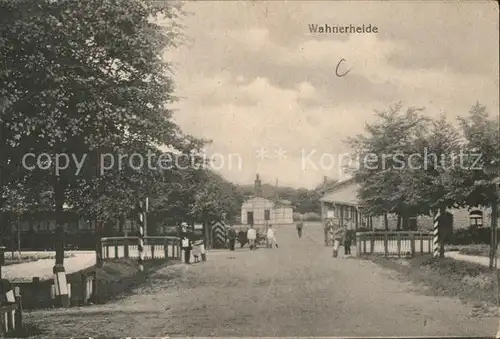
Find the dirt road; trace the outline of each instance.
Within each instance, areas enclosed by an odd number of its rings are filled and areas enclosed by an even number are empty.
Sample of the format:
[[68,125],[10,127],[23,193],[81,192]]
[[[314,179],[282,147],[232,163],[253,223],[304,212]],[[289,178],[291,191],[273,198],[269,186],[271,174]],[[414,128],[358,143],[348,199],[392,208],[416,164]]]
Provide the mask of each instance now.
[[162,269],[153,276],[147,284],[121,300],[107,305],[51,311],[36,311],[27,318],[45,331],[44,335],[62,337],[91,336],[256,336],[276,337],[295,336],[491,336],[496,333],[498,321],[497,317],[481,318],[472,316],[472,307],[453,299],[423,296],[422,289],[394,278],[394,272],[385,270],[368,261],[353,259],[331,258],[331,249],[323,247],[322,230],[318,227],[305,225],[303,239],[298,239],[294,227],[278,228],[277,235],[280,247],[276,249],[260,249],[254,252],[244,249],[233,252],[210,253],[207,262],[189,266],[179,265]]

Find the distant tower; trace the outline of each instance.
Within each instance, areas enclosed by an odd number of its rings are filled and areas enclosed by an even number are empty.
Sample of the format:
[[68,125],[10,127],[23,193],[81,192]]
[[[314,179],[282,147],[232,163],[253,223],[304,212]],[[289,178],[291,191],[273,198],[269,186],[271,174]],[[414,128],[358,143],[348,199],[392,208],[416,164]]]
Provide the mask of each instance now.
[[255,197],[262,197],[262,193],[261,180],[259,178],[259,174],[257,174],[254,186],[254,193]]

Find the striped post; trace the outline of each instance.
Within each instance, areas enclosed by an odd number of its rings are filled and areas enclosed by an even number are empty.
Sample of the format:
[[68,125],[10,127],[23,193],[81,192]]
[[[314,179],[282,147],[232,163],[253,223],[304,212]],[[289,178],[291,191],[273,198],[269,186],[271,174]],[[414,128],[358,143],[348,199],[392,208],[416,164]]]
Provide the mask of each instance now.
[[439,209],[438,209],[435,214],[434,219],[433,239],[433,257],[438,258],[440,255],[439,233],[439,223],[440,213]]
[[138,220],[138,250],[139,254],[138,263],[138,268],[141,273],[144,269],[143,263],[144,261],[144,220],[145,222],[144,214],[145,214],[142,207],[142,203],[139,203],[138,214],[137,212]]

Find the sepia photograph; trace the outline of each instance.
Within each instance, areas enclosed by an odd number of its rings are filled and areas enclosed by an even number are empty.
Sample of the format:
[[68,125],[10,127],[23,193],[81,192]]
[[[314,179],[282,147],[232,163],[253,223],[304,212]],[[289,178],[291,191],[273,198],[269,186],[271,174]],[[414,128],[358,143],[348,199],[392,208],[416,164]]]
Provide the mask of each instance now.
[[500,171],[499,4],[495,1],[330,1],[241,0],[211,1],[138,0],[0,0],[0,338],[500,338],[500,278],[499,255]]

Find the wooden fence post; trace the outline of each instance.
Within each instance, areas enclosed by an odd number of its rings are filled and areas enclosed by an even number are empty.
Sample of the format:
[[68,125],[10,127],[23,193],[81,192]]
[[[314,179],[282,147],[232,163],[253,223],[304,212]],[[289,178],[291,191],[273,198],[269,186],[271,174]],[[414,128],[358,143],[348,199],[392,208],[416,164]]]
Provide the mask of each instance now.
[[105,259],[109,259],[109,244],[108,246],[107,242],[104,244],[105,248],[105,253],[106,253],[105,255]]
[[414,234],[412,233],[410,237],[411,241],[410,239],[411,245],[411,257],[413,258],[415,255],[415,244],[416,238]]
[[422,232],[420,235],[420,254],[423,255],[424,251],[424,235]]
[[85,273],[81,273],[80,278],[82,288],[81,293],[82,297],[83,295],[82,304],[85,305],[86,303],[88,298],[87,291],[87,277]]
[[129,243],[127,238],[125,238],[124,243],[124,256],[127,260],[129,257]]
[[118,240],[115,239],[113,242],[114,242],[114,248],[115,256],[114,254],[115,259],[119,259],[118,246]]
[[401,257],[401,236],[399,232],[397,234],[397,253],[398,257]]
[[386,232],[384,232],[384,254],[386,258],[388,255],[388,233]]
[[91,301],[95,303],[98,299],[98,295],[97,292],[99,287],[98,284],[97,276],[97,272],[98,271],[94,270],[92,272],[92,282],[91,280],[92,286],[92,291],[90,296],[91,300]]
[[371,255],[375,254],[374,253],[375,238],[375,234],[376,233],[372,232],[371,237]]
[[23,327],[23,314],[22,303],[22,299],[20,291],[20,287],[15,286],[15,297],[17,308],[15,312],[15,330],[17,331],[21,331]]

